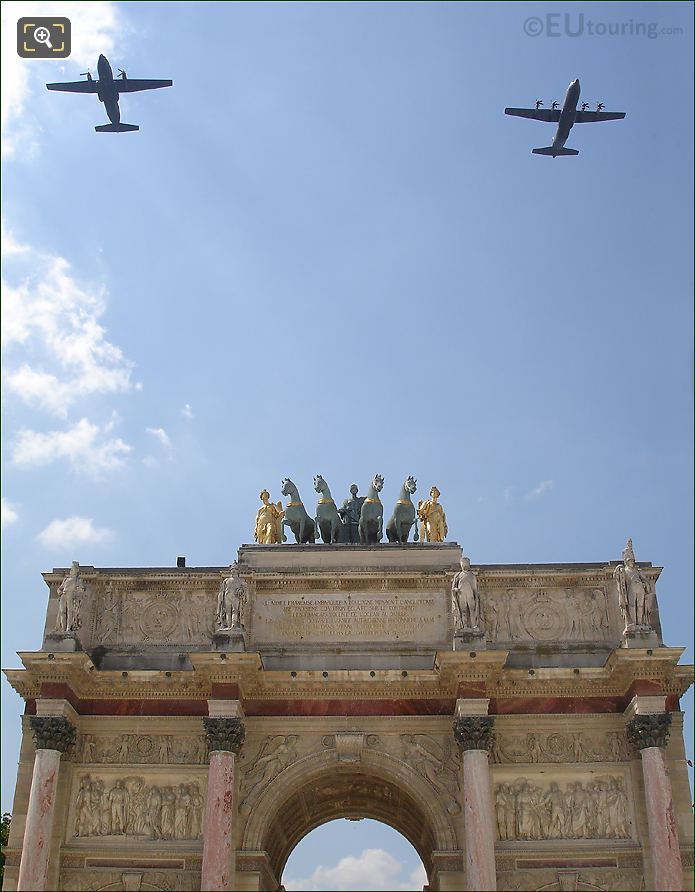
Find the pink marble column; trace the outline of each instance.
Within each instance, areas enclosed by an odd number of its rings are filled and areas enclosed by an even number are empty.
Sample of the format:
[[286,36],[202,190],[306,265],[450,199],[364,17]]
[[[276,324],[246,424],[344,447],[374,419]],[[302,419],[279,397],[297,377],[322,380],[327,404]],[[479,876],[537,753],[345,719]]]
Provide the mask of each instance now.
[[488,753],[492,738],[493,719],[488,716],[470,716],[457,719],[454,724],[454,735],[463,752],[463,783],[466,865],[466,889],[471,890],[496,890],[495,835],[491,784]]
[[210,753],[209,769],[203,833],[203,850],[201,892],[221,892],[232,889],[233,863],[233,834],[236,809],[235,794],[235,760],[244,738],[244,727],[240,718],[204,718],[204,722]]
[[61,755],[75,739],[75,729],[65,717],[45,717],[31,716],[30,723],[35,741],[36,751],[20,863],[17,889],[39,892],[46,889],[55,810],[55,803]]
[[647,816],[652,874],[649,888],[656,890],[683,890],[683,872],[672,795],[672,789],[665,762],[665,753],[672,716],[666,712],[652,715],[638,715],[628,725],[628,736],[631,742],[641,753]]

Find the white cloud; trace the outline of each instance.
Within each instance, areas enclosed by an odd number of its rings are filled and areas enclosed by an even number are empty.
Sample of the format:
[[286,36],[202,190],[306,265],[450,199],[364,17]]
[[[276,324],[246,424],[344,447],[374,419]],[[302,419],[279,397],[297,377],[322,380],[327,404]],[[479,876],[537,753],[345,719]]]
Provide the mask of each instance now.
[[1,526],[3,530],[18,520],[18,514],[13,504],[2,496],[1,503]]
[[525,495],[526,500],[530,500],[537,499],[553,488],[554,484],[553,480],[546,480],[540,482],[536,487]]
[[[78,79],[79,73],[90,67],[95,67],[99,53],[109,54],[115,49],[121,25],[117,8],[114,3],[97,0],[87,3],[83,2],[17,2],[6,0],[2,5],[1,53],[0,86],[2,110],[2,152],[4,157],[25,156],[36,148],[41,129],[41,122],[32,109],[32,94],[45,88],[47,66],[51,66],[56,81]],[[71,55],[65,60],[35,64],[19,57],[16,51],[16,22],[19,17],[28,16],[64,16],[69,18],[72,26]]]
[[65,430],[59,430],[43,433],[26,429],[20,430],[12,450],[12,461],[17,467],[30,468],[43,466],[59,459],[68,459],[74,471],[99,476],[105,472],[117,470],[124,465],[126,456],[131,452],[131,447],[119,438],[106,437],[113,427],[113,419],[102,428],[83,418],[78,422]]
[[310,892],[317,890],[353,890],[359,892],[366,890],[420,890],[427,881],[423,865],[419,865],[405,880],[401,878],[403,871],[403,864],[383,849],[366,849],[358,856],[348,856],[342,859],[333,867],[318,866],[309,879],[284,879],[283,883],[288,891],[303,890]]
[[191,405],[186,403],[181,410],[181,415],[188,420],[193,420],[194,416]]
[[24,401],[60,417],[66,417],[68,409],[77,399],[96,394],[126,392],[133,388],[131,378],[133,363],[125,358],[121,349],[107,340],[106,333],[99,321],[106,309],[106,291],[102,286],[86,289],[70,274],[70,265],[65,258],[40,252],[20,243],[9,233],[3,246],[5,274],[15,282],[3,281],[2,324],[2,344],[4,352],[4,387]]
[[146,432],[150,434],[166,449],[171,449],[171,441],[166,431],[162,428],[147,428]]
[[45,546],[51,548],[67,548],[85,544],[95,544],[107,540],[113,534],[108,529],[94,527],[92,519],[78,516],[63,519],[54,519],[36,538]]

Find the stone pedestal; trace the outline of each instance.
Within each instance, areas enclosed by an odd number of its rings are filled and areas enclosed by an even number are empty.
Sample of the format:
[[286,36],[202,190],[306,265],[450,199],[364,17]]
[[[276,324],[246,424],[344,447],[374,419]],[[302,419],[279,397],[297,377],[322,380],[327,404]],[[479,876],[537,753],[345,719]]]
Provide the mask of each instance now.
[[460,630],[454,634],[454,650],[457,651],[461,650],[475,652],[486,649],[486,641],[484,632],[471,630]]
[[638,715],[628,724],[627,731],[630,742],[639,750],[641,755],[648,826],[652,874],[648,887],[655,890],[683,890],[683,872],[673,804],[672,789],[665,762],[665,748],[667,744],[672,715],[665,713],[651,715]]
[[471,890],[496,890],[496,872],[494,847],[495,839],[493,803],[488,754],[492,739],[493,718],[477,715],[458,718],[454,723],[454,733],[456,740],[463,752],[463,784],[466,862],[466,889]]
[[229,652],[242,652],[246,651],[246,640],[244,631],[240,628],[235,628],[231,629],[225,629],[217,630],[213,635],[214,648],[216,651]]
[[648,626],[629,626],[623,631],[622,640],[622,647],[629,648],[654,648],[659,647],[659,640],[656,632]]
[[236,813],[235,790],[235,760],[244,739],[244,726],[240,718],[225,717],[203,719],[210,752],[209,770],[203,834],[203,851],[201,889],[205,892],[221,892],[232,889],[233,871],[233,826]]
[[65,717],[45,717],[31,716],[30,723],[35,741],[36,751],[22,849],[17,889],[39,892],[46,889],[50,852],[55,811],[55,802],[61,755],[74,740],[76,730]]
[[82,650],[82,648],[77,633],[73,632],[51,632],[46,635],[45,644],[46,648],[58,652],[77,652]]

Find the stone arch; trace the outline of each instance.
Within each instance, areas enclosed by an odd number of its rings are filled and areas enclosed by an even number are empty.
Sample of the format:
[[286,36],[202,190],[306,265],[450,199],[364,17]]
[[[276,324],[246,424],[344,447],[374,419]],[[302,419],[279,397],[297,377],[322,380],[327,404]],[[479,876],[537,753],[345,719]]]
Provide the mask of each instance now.
[[311,754],[296,761],[270,782],[253,804],[242,837],[241,852],[267,852],[269,866],[278,882],[291,851],[309,832],[335,818],[363,817],[381,821],[402,834],[418,852],[429,878],[433,877],[433,852],[456,852],[459,848],[455,826],[445,806],[445,798],[407,764],[385,753],[364,748],[357,761],[339,761],[337,752],[332,750]]

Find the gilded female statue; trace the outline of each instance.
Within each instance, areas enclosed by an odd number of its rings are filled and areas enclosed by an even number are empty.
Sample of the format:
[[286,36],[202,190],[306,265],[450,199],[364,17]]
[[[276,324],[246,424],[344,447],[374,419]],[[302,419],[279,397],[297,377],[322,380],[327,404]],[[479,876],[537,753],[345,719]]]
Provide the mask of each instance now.
[[259,509],[257,513],[254,536],[255,541],[259,544],[277,544],[282,542],[281,525],[284,514],[281,501],[274,505],[270,500],[270,493],[264,489],[259,496],[263,504]]
[[420,522],[420,538],[422,542],[444,542],[448,531],[444,509],[438,501],[441,494],[437,487],[433,486],[430,491],[430,499],[419,502],[417,512]]

